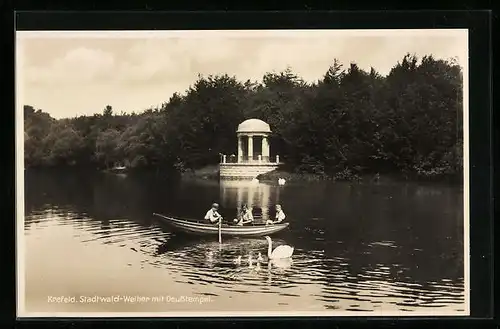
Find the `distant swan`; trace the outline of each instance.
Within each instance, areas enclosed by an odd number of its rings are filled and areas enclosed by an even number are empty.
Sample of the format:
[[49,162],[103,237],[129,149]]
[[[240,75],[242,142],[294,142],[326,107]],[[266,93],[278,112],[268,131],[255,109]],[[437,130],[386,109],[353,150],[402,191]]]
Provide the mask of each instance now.
[[277,259],[290,258],[292,255],[294,251],[294,247],[293,247],[286,245],[282,245],[277,247],[276,249],[272,250],[272,242],[271,237],[267,236],[265,237],[268,242],[268,256],[269,260]]
[[278,184],[281,185],[285,185],[286,181],[284,178],[279,178],[278,180]]
[[259,262],[263,261],[263,258],[261,252],[259,252],[258,255],[257,261]]

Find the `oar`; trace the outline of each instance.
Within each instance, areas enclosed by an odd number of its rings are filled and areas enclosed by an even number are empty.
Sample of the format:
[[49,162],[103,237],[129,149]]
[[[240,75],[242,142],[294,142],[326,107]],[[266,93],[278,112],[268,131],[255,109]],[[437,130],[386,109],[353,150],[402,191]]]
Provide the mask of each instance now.
[[219,218],[218,230],[219,240],[219,244],[223,243],[222,242],[221,237],[221,226],[222,220],[223,219]]

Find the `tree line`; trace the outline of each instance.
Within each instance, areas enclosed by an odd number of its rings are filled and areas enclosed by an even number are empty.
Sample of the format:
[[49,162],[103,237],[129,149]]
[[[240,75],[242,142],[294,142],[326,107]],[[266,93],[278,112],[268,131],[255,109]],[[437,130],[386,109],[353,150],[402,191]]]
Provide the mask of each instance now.
[[88,166],[104,169],[120,164],[136,169],[174,170],[178,172],[199,168],[220,162],[220,154],[235,154],[237,150],[236,129],[239,123],[250,118],[258,118],[269,123],[273,131],[271,141],[271,156],[278,154],[285,163],[285,170],[296,173],[307,173],[322,176],[348,179],[365,174],[397,174],[405,177],[426,178],[461,177],[463,150],[463,79],[461,67],[453,60],[434,59],[431,55],[421,58],[408,54],[383,77],[374,68],[366,72],[353,63],[345,67],[336,59],[322,77],[313,83],[307,83],[289,68],[279,73],[266,73],[260,82],[240,81],[226,74],[206,77],[200,75],[184,94],[175,93],[162,105],[137,114],[116,114],[108,104],[100,114],[55,120],[48,114],[29,105],[24,105],[25,166],[30,167]]

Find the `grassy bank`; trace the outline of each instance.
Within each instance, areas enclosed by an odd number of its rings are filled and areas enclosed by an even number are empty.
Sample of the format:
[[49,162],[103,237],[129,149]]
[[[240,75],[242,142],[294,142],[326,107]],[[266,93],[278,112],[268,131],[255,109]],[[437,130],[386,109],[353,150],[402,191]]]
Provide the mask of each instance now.
[[283,178],[287,181],[311,181],[309,182],[318,181],[352,181],[369,180],[375,178],[369,175],[365,177],[362,177],[348,170],[340,172],[333,176],[326,175],[322,174],[304,173],[291,172],[286,170],[281,169],[277,169],[268,173],[259,175],[257,178],[261,181],[266,182],[266,181],[273,182],[277,181],[279,178]]

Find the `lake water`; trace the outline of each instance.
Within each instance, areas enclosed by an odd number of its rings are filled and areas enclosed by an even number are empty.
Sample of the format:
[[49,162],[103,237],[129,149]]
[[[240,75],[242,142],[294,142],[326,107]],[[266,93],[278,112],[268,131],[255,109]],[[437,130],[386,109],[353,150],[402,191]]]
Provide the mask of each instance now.
[[[289,182],[285,185],[208,181],[171,181],[160,179],[153,174],[133,176],[75,172],[33,172],[29,170],[25,173],[24,296],[26,312],[168,312],[179,314],[185,312],[219,312],[239,314],[321,312],[328,314],[374,315],[467,314],[464,291],[463,192],[462,187],[409,183],[362,184],[338,183],[303,183]],[[181,217],[201,219],[214,201],[221,203],[220,213],[227,218],[234,217],[240,203],[254,204],[256,216],[273,217],[275,204],[281,203],[291,227],[273,236],[273,245],[287,244],[296,247],[292,261],[268,264],[267,260],[256,262],[257,253],[268,254],[266,239],[223,239],[221,246],[215,238],[186,237],[160,226],[153,216],[153,212]],[[234,259],[242,255],[242,264],[235,264]]]

